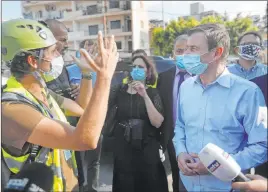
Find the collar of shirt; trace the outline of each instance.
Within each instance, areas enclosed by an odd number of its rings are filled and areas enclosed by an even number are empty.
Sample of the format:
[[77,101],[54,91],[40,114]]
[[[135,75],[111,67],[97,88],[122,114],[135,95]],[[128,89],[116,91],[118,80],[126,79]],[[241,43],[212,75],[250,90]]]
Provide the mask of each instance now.
[[[231,75],[227,68],[225,68],[225,69],[221,75],[213,82],[206,86],[207,87],[211,86],[216,83],[217,83],[222,86],[228,88],[232,87],[231,86]],[[202,86],[203,87],[204,87],[202,83],[199,75],[194,77],[195,79],[195,83],[196,83]]]
[[[175,76],[179,75],[179,72],[184,70],[179,69],[176,65],[176,72]],[[185,72],[191,76],[193,75],[191,74],[185,70]]]
[[256,64],[249,69],[246,69],[239,64],[239,63],[234,66],[237,68],[239,69],[237,70],[243,71],[241,72],[250,71],[255,71],[260,65],[261,64],[256,61]]

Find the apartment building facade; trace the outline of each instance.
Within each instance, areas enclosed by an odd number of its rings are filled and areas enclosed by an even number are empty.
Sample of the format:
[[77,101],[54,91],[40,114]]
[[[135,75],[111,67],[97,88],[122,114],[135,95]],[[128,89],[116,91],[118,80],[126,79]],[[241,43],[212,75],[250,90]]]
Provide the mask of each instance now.
[[68,29],[68,43],[71,48],[75,49],[79,49],[79,43],[85,39],[89,39],[96,40],[98,31],[103,31],[103,33],[109,35],[114,34],[120,56],[122,58],[130,56],[132,51],[136,49],[145,49],[149,54],[149,24],[146,9],[142,1],[129,1],[107,0],[98,0],[96,1],[22,1],[21,5],[24,18],[40,20],[51,19],[56,19],[64,23]]

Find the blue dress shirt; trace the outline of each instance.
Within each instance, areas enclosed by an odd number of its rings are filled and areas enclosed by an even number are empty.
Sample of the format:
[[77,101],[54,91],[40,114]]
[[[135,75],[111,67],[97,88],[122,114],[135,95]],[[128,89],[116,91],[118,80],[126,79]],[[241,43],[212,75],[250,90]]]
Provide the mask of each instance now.
[[96,82],[97,74],[96,72],[92,72],[92,85],[94,89],[94,87]]
[[[175,129],[174,144],[177,156],[182,152],[195,153],[199,153],[206,144],[212,143],[218,146],[230,154],[244,170],[254,167],[267,161],[267,109],[263,95],[257,85],[230,73],[226,68],[225,71],[212,83],[204,87],[201,82],[199,76],[189,78],[183,82],[180,88],[178,104],[178,114]],[[212,175],[188,176],[181,174],[181,178],[185,186],[188,191],[229,191],[231,188],[231,182],[225,182],[221,181]]]
[[260,76],[267,74],[267,69],[268,71],[267,65],[261,64],[262,63],[258,63],[251,68],[247,70],[242,67],[241,65],[237,64],[232,64],[228,66],[228,70],[232,73],[236,75],[246,79],[249,80],[253,79]]

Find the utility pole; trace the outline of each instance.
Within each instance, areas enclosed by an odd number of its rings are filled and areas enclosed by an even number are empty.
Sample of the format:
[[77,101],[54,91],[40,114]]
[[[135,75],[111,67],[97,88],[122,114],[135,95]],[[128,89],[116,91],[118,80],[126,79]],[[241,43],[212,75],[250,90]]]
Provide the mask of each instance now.
[[106,13],[108,9],[107,6],[107,0],[104,0],[104,15],[103,20],[104,26],[103,24],[104,28],[104,37],[108,36],[107,35],[107,26]]
[[162,18],[163,24],[163,28],[165,31],[165,27],[164,14],[164,6],[163,2],[165,1],[162,0]]

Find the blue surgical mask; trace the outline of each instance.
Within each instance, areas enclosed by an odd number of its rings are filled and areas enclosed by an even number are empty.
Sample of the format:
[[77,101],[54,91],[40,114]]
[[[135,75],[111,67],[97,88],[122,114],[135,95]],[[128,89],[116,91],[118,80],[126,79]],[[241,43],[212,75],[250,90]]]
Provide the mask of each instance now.
[[179,69],[185,69],[185,67],[183,61],[183,55],[177,55],[176,58],[176,64]]
[[208,64],[204,63],[201,62],[200,55],[196,54],[187,54],[183,56],[183,61],[186,71],[192,74],[198,75],[202,74],[207,70],[208,66]]
[[141,81],[145,80],[146,76],[145,74],[145,70],[142,68],[136,67],[134,68],[133,68],[130,74],[131,76],[134,81]]

